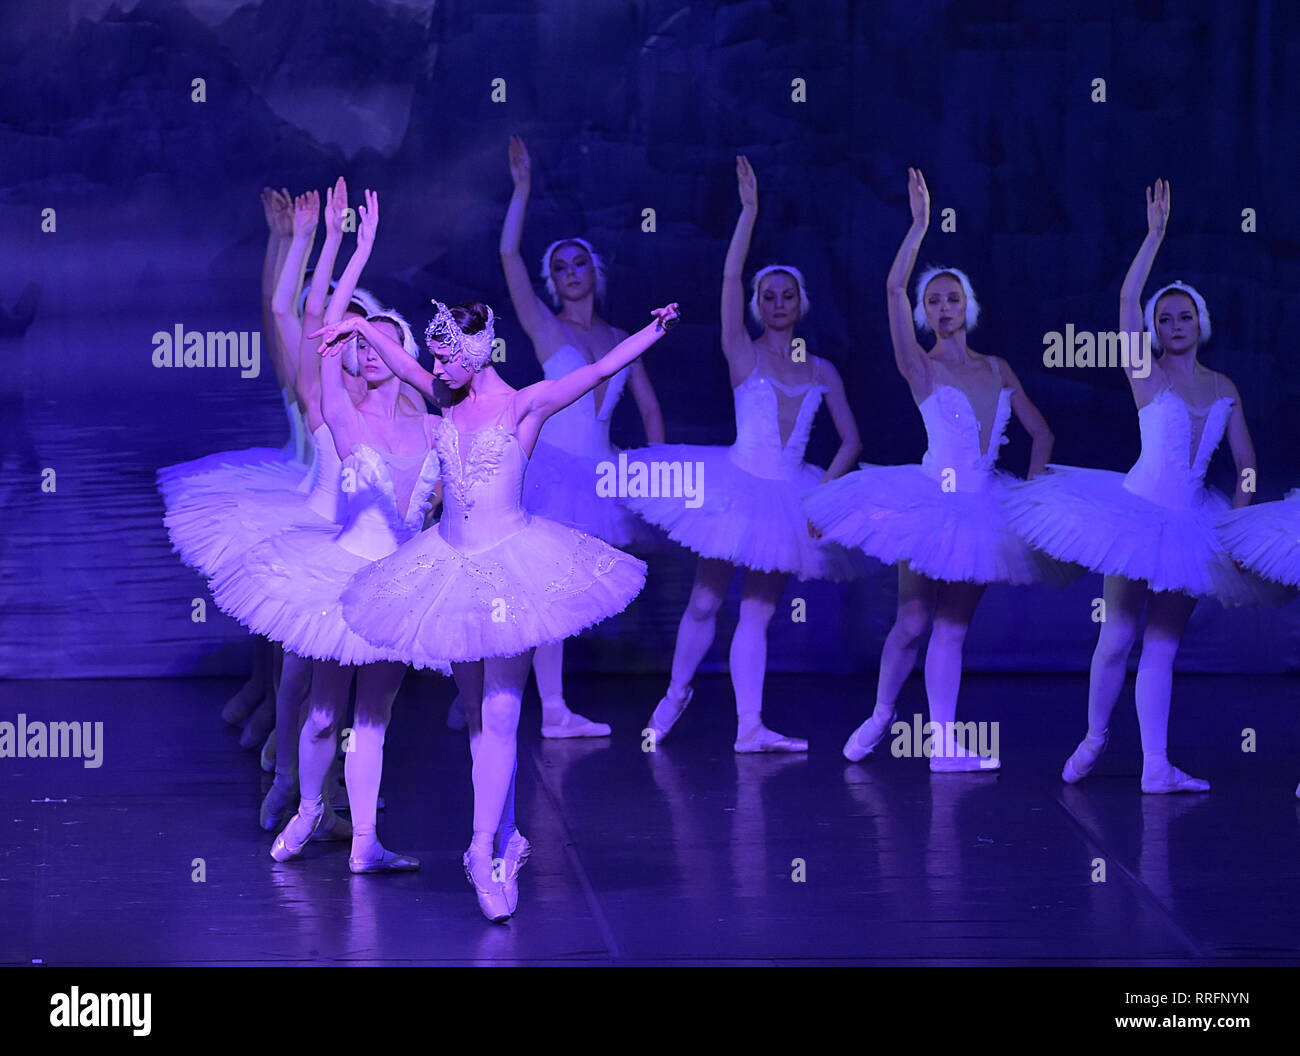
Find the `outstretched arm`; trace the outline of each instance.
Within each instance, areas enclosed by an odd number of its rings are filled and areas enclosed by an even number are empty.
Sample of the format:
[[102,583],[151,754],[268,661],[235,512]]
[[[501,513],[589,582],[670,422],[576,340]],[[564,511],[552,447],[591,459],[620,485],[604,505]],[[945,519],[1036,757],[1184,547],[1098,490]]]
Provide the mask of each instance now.
[[[1141,296],[1152,266],[1163,239],[1170,211],[1170,190],[1168,182],[1157,179],[1153,193],[1151,186],[1146,189],[1148,231],[1123,281],[1120,296],[1120,331],[1139,338],[1145,328],[1142,313]],[[1142,405],[1164,380],[1157,361],[1152,358],[1152,368],[1146,378],[1138,378],[1135,373],[1131,355],[1125,367],[1136,399]]]
[[907,382],[915,399],[924,398],[930,386],[929,360],[917,340],[912,306],[908,297],[907,288],[921,244],[928,229],[930,202],[928,187],[919,169],[909,169],[908,189],[912,223],[899,248],[887,278],[887,303],[892,343],[897,367]]
[[725,259],[721,297],[722,348],[730,369],[732,385],[737,384],[752,365],[749,361],[751,344],[744,320],[743,272],[757,216],[757,183],[756,176],[746,156],[737,156],[737,184],[742,207]]
[[1054,441],[1054,436],[1045,418],[1027,396],[1019,379],[1006,361],[998,357],[997,361],[1004,383],[1012,389],[1011,408],[1014,415],[1031,436],[1031,451],[1027,479],[1033,479],[1044,470],[1051,457]]
[[512,304],[519,322],[536,347],[540,347],[543,327],[554,318],[552,314],[535,292],[520,252],[520,244],[525,213],[531,186],[531,163],[526,147],[518,136],[510,136],[509,163],[514,189],[507,211],[501,234],[499,250]]
[[516,404],[520,422],[532,417],[538,427],[551,416],[571,404],[628,365],[661,338],[678,320],[678,307],[676,303],[652,311],[653,322],[617,345],[597,361],[557,379],[539,382],[520,391]]
[[820,369],[822,380],[827,387],[825,401],[840,438],[840,447],[822,479],[822,483],[839,478],[851,468],[861,452],[862,447],[855,419],[847,400],[840,376],[832,364],[824,360],[818,360],[817,365]]

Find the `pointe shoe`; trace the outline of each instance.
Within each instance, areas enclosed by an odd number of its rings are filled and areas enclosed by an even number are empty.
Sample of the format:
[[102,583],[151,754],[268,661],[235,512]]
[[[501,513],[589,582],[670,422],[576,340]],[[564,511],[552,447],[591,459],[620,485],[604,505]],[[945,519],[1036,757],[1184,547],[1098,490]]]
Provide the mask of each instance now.
[[803,739],[787,737],[773,731],[764,726],[759,726],[756,730],[735,741],[733,747],[735,752],[740,754],[761,753],[802,753],[808,751],[808,742]]
[[1141,784],[1142,792],[1146,794],[1164,794],[1190,792],[1195,793],[1204,793],[1210,790],[1209,782],[1195,778],[1169,764],[1166,772],[1159,777],[1149,780],[1144,774]]
[[502,884],[493,879],[493,863],[488,852],[471,844],[470,848],[464,853],[462,861],[467,879],[474,888],[481,911],[488,920],[495,923],[507,921],[511,913]]
[[541,737],[551,739],[590,738],[611,736],[611,728],[608,724],[595,722],[565,707],[561,721],[557,723],[543,723],[541,730]]
[[449,706],[445,725],[450,729],[457,731],[463,731],[468,727],[460,696],[458,693]]
[[693,687],[689,687],[680,705],[673,704],[666,696],[659,701],[646,727],[654,732],[656,745],[666,737],[684,712],[693,697]]
[[221,715],[222,719],[229,724],[239,726],[245,722],[264,697],[265,693],[264,688],[254,687],[250,681],[240,688],[228,701],[223,708]]
[[1108,729],[1103,738],[1101,746],[1094,749],[1088,742],[1087,738],[1080,742],[1075,751],[1067,761],[1062,770],[1062,778],[1066,783],[1073,784],[1077,783],[1090,774],[1100,756],[1108,745],[1109,735]]
[[882,725],[877,722],[873,714],[850,735],[842,750],[844,757],[854,762],[858,762],[873,751],[885,737],[889,731],[893,718],[892,712],[890,718]]
[[296,779],[284,784],[277,780],[272,785],[263,800],[259,812],[259,824],[264,831],[274,831],[280,826],[283,814],[287,807],[299,794]]
[[[284,829],[276,838],[270,852],[271,856],[278,862],[286,862],[300,855],[308,842],[324,820],[324,811],[311,818],[302,818],[301,812],[296,812]],[[290,829],[301,819],[300,829],[310,821],[310,828],[300,842],[296,842],[293,836],[286,837]]]
[[507,907],[511,915],[515,914],[518,904],[518,874],[531,855],[531,843],[516,829],[511,835],[501,855],[502,865],[502,885]]
[[992,772],[1000,769],[1000,760],[994,757],[985,757],[959,746],[954,746],[951,755],[932,755],[929,762],[929,768],[932,773],[977,773]]
[[260,764],[263,771],[269,773],[275,773],[276,749],[276,740],[274,727],[267,736],[261,750]]
[[240,746],[246,750],[260,749],[267,736],[274,729],[275,715],[274,699],[267,698],[252,713],[245,724],[240,739]]
[[381,856],[376,859],[360,859],[349,856],[349,870],[355,874],[375,874],[419,871],[420,860],[412,856],[393,852],[381,847]]

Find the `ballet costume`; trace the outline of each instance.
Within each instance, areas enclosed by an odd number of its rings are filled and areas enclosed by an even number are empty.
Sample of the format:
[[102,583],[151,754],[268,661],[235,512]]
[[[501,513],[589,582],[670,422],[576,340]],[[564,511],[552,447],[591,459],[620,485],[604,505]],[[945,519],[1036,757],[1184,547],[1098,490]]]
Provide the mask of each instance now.
[[[1216,524],[1229,507],[1228,497],[1204,484],[1206,469],[1226,430],[1234,399],[1218,395],[1216,376],[1216,397],[1208,407],[1193,407],[1168,386],[1138,412],[1141,442],[1140,457],[1128,473],[1053,465],[1051,471],[1015,488],[1005,504],[1013,527],[1032,545],[1059,559],[1108,575],[1146,583],[1153,592],[1178,592],[1194,598],[1213,598],[1226,606],[1274,601],[1271,590],[1254,576],[1240,572],[1216,532]],[[1208,791],[1209,783],[1188,776],[1168,763],[1166,743],[1174,642],[1167,658],[1145,664],[1151,644],[1144,644],[1137,697],[1144,756],[1143,792]],[[1089,734],[1064,766],[1063,779],[1073,784],[1090,773],[1109,739],[1107,729],[1094,730],[1091,718]],[[1148,780],[1148,765],[1156,776]]]
[[[355,632],[377,647],[419,668],[454,662],[489,661],[484,675],[495,674],[491,660],[522,655],[538,645],[561,641],[625,609],[644,586],[646,564],[589,534],[528,512],[521,503],[528,460],[514,432],[502,421],[508,407],[490,423],[462,435],[452,407],[434,431],[444,487],[444,504],[439,524],[356,574],[343,596],[343,613]],[[461,861],[484,914],[495,923],[508,919],[517,906],[517,878],[531,845],[505,818],[513,797],[518,696],[514,696],[514,727],[482,732],[473,751],[476,792],[475,837]],[[480,774],[486,800],[502,794],[502,809],[479,804]],[[501,839],[499,871],[493,869],[492,831]],[[493,814],[491,823],[478,824],[479,813]],[[509,699],[515,690],[497,690]]]
[[1235,560],[1252,572],[1268,580],[1291,587],[1300,587],[1300,488],[1289,492],[1283,500],[1261,503],[1226,512],[1219,521],[1218,532],[1220,540]]
[[[866,465],[818,488],[804,500],[807,516],[829,541],[857,549],[886,564],[908,563],[912,570],[933,580],[982,584],[1003,583],[1018,585],[1063,579],[1061,569],[1034,552],[1010,527],[1000,504],[1017,479],[995,467],[1011,414],[1011,387],[1001,387],[986,450],[981,450],[981,425],[965,392],[952,384],[940,384],[918,405],[927,435],[927,449],[919,465]],[[1001,380],[997,361],[992,361],[994,373]]]
[[[650,523],[664,529],[669,537],[702,557],[720,559],[751,570],[791,574],[802,580],[821,579],[842,580],[857,577],[862,569],[850,553],[811,538],[801,500],[821,483],[825,470],[804,461],[805,450],[817,412],[828,386],[816,381],[791,386],[760,373],[757,365],[733,391],[737,439],[731,446],[655,444],[635,450],[636,462],[672,464],[694,474],[701,501],[693,507],[681,496],[628,496],[623,503]],[[779,412],[782,401],[797,401],[797,410],[789,436],[782,439]]]

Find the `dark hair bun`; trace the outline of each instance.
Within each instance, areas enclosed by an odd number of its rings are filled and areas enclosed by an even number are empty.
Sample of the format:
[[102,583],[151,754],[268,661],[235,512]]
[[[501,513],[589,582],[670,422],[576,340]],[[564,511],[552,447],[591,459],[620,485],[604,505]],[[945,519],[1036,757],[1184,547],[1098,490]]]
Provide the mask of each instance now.
[[489,310],[487,305],[478,301],[461,302],[449,310],[463,334],[470,335],[481,332],[486,328],[489,316]]

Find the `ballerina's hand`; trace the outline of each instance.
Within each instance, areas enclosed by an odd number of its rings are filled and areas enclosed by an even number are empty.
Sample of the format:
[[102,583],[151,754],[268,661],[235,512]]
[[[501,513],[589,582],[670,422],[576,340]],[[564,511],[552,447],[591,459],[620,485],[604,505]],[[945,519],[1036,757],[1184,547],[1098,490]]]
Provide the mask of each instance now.
[[337,322],[328,324],[307,336],[313,339],[322,339],[318,351],[323,356],[338,354],[343,350],[346,341],[359,327],[363,320],[358,316],[350,315]]
[[377,194],[366,188],[364,195],[366,204],[358,208],[360,223],[357,234],[358,244],[372,249],[379,221],[379,211]]
[[326,201],[324,215],[327,234],[341,237],[343,220],[347,205],[347,189],[345,179],[340,175],[332,188],[327,188]]
[[1169,181],[1156,179],[1154,195],[1151,187],[1146,188],[1147,216],[1149,233],[1163,236],[1167,223],[1170,211],[1170,190]]
[[737,176],[739,195],[743,208],[757,209],[757,178],[747,157],[740,154],[737,158]]
[[277,205],[276,192],[269,187],[264,187],[261,192],[260,199],[268,229],[273,233],[277,233],[276,215]]
[[680,320],[679,305],[675,302],[662,308],[653,310],[651,314],[656,320],[656,330],[665,332],[677,324]]
[[318,222],[319,206],[319,193],[313,189],[294,199],[293,224],[293,233],[295,237],[309,235],[314,232]]
[[928,228],[930,208],[930,195],[923,175],[919,169],[908,169],[909,175],[908,185],[909,201],[913,222],[918,223]]
[[531,180],[531,167],[530,156],[521,138],[512,134],[509,138],[509,163],[512,179],[516,188],[529,189]]
[[293,199],[286,188],[273,193],[275,200],[274,206],[277,232],[284,238],[288,239],[292,237],[294,204]]

